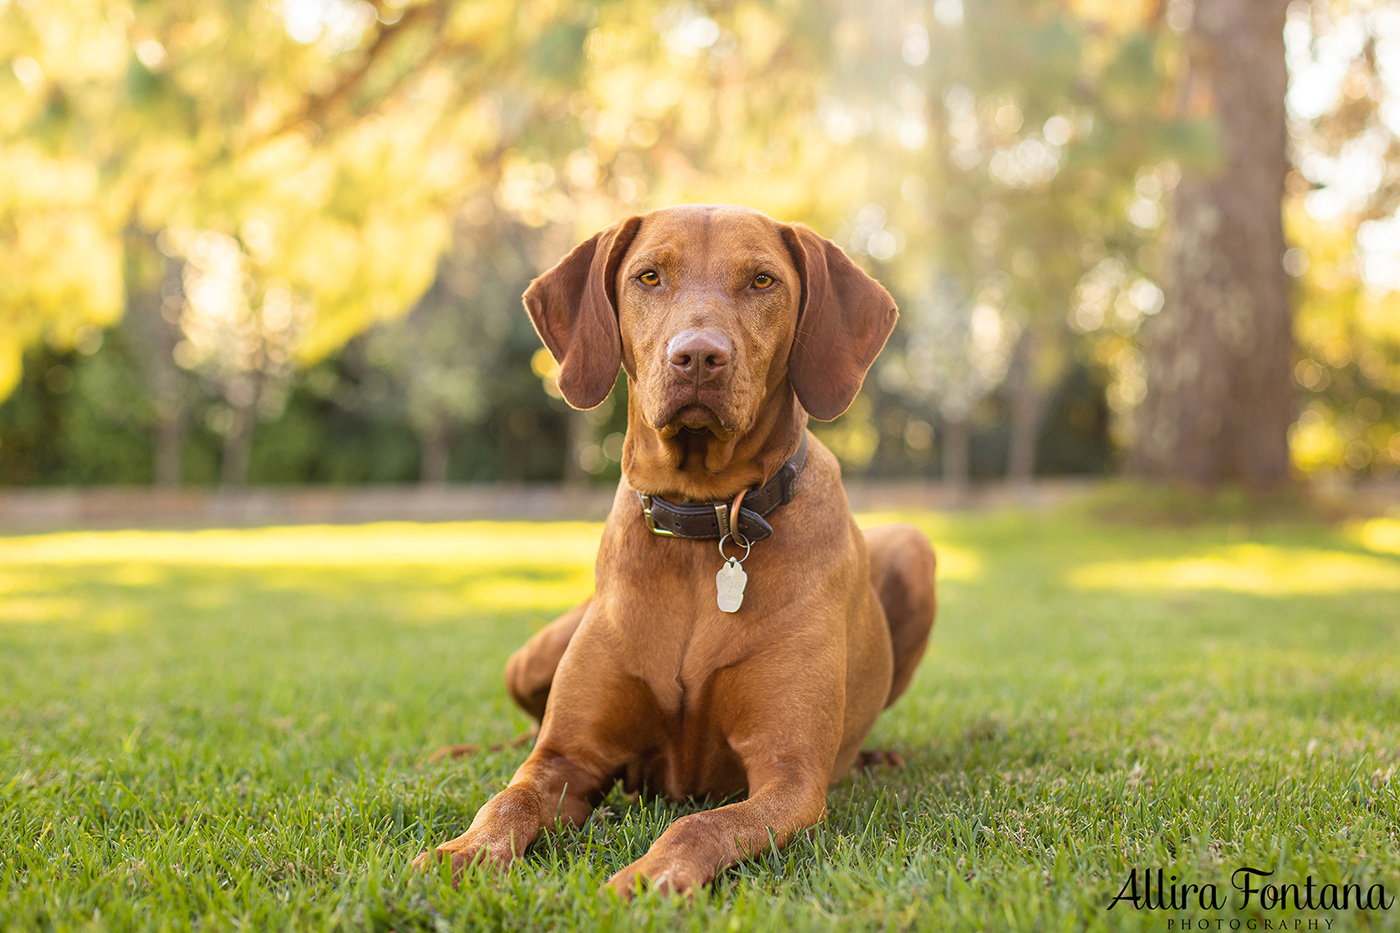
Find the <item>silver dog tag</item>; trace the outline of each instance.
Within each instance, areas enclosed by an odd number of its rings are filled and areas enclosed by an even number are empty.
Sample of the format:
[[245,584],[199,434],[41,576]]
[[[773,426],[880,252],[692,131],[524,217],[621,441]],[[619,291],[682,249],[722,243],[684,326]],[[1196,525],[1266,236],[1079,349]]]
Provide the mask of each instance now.
[[729,614],[738,611],[742,604],[747,579],[747,575],[736,558],[729,558],[716,575],[718,609]]

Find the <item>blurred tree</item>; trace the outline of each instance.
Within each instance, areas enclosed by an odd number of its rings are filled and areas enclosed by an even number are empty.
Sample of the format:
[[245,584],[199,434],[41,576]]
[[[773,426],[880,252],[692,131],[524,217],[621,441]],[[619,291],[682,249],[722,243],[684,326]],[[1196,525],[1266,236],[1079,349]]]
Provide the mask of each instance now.
[[179,323],[186,338],[174,348],[176,362],[200,372],[214,384],[224,404],[213,412],[217,429],[225,438],[221,475],[223,485],[245,486],[255,420],[270,420],[281,414],[293,370],[293,356],[310,322],[310,308],[285,285],[275,280],[267,284],[254,305],[247,256],[238,240],[209,231],[175,237],[177,250],[185,257],[183,276],[184,310]]
[[1305,394],[1307,404],[1289,433],[1292,462],[1303,474],[1338,473],[1387,479],[1395,476],[1400,459],[1400,293],[1367,287],[1355,248],[1355,229],[1348,223],[1318,224],[1297,204],[1289,213],[1289,227],[1298,245],[1295,261],[1305,255],[1309,272],[1301,281],[1296,327],[1298,350],[1293,376]]
[[[95,362],[119,343],[137,347],[148,398],[132,423],[152,431],[156,478],[209,479],[269,479],[615,477],[626,388],[593,413],[566,412],[519,306],[520,289],[579,240],[624,215],[682,201],[734,201],[811,224],[850,251],[896,293],[905,321],[862,397],[840,422],[816,427],[849,469],[929,471],[937,449],[953,482],[996,463],[1023,479],[1081,423],[1087,459],[1057,452],[1057,464],[1102,458],[1100,404],[1084,378],[1105,379],[1119,439],[1146,386],[1136,329],[1162,307],[1162,207],[1182,177],[1204,176],[1215,111],[1197,101],[1177,109],[1165,79],[1179,65],[1189,0],[943,0],[805,5],[764,0],[479,3],[286,0],[251,7],[184,0],[0,3],[0,55],[14,62],[0,77],[0,131],[19,141],[0,153],[0,361],[39,341],[80,382],[86,345],[126,306],[120,341],[110,329]],[[1292,371],[1319,393],[1294,438],[1342,469],[1390,463],[1389,349],[1376,356],[1387,305],[1367,274],[1388,242],[1380,225],[1354,243],[1342,218],[1335,262],[1319,258],[1302,278],[1306,355]],[[1309,150],[1335,164],[1376,143],[1384,120],[1383,70],[1358,44],[1341,104],[1297,123],[1318,133]],[[52,410],[54,430],[102,421],[112,413],[76,389]],[[28,411],[48,386],[26,374],[14,404]],[[1318,0],[1307,15],[1350,35],[1334,5]],[[1379,192],[1359,222],[1382,224],[1390,215]],[[34,446],[55,465],[83,445]],[[1299,242],[1330,243],[1333,232],[1298,228]],[[1349,0],[1346,17],[1377,5]]]
[[1297,410],[1291,375],[1293,346],[1290,286],[1283,264],[1285,248],[1281,210],[1288,164],[1285,100],[1287,77],[1283,30],[1287,0],[1196,0],[1187,41],[1188,59],[1183,94],[1188,108],[1217,117],[1223,146],[1218,168],[1184,171],[1175,192],[1166,304],[1143,333],[1147,393],[1138,415],[1138,434],[1129,467],[1149,479],[1211,486],[1235,480],[1254,490],[1269,490],[1287,481],[1289,474],[1287,435]]
[[450,260],[441,262],[436,281],[406,316],[373,329],[367,336],[367,358],[376,370],[384,374],[401,394],[404,418],[420,439],[420,483],[439,486],[447,481],[452,435],[456,427],[477,421],[484,413],[485,402],[479,361],[473,358],[477,352],[489,352],[490,336],[479,332],[480,318],[462,311],[461,302],[470,292],[450,267]]
[[155,238],[131,224],[124,233],[126,309],[121,328],[132,345],[144,380],[153,417],[154,485],[161,487],[177,487],[183,479],[183,458],[194,388],[188,373],[175,362],[175,351],[182,338],[179,322],[183,306],[181,263],[159,251]]
[[945,274],[910,311],[909,337],[905,355],[897,361],[906,367],[901,371],[892,366],[885,371],[885,384],[896,384],[912,397],[934,400],[942,429],[940,446],[942,479],[960,494],[966,492],[970,481],[971,419],[976,406],[995,391],[1006,374],[1010,344],[995,306],[999,295],[967,296],[952,275]]
[[1296,355],[1293,373],[1304,400],[1303,411],[1289,434],[1292,462],[1305,475],[1320,473],[1391,478],[1400,470],[1400,215],[1400,69],[1400,3],[1392,1],[1336,3],[1320,1],[1290,5],[1285,34],[1291,80],[1288,103],[1295,170],[1289,174],[1285,226],[1294,247],[1285,254],[1286,270],[1297,278]]
[[[566,54],[537,59],[523,52],[559,32],[555,18],[507,4],[480,5],[368,3],[361,0],[288,0],[279,4],[195,3],[179,0],[131,6],[122,0],[0,6],[0,57],[13,59],[16,84],[0,85],[0,129],[24,140],[4,153],[0,199],[0,282],[0,397],[14,383],[18,348],[42,335],[62,346],[83,324],[110,322],[125,305],[143,305],[146,322],[154,324],[151,278],[136,267],[160,265],[151,247],[165,233],[170,255],[199,283],[209,305],[252,308],[240,329],[225,321],[227,337],[242,332],[243,348],[226,352],[170,350],[224,384],[229,480],[245,473],[251,410],[268,379],[251,357],[314,361],[372,323],[400,314],[427,288],[445,244],[450,204],[490,175],[513,128],[531,119],[540,70],[551,80],[569,76]],[[241,253],[243,273],[221,277],[191,266],[182,250],[216,241]],[[177,315],[187,330],[208,331],[207,316],[184,304]],[[180,412],[164,402],[166,437],[179,437]],[[152,389],[169,397],[168,365],[153,367]],[[151,353],[169,343],[158,327],[141,326]],[[124,295],[120,257],[124,246],[144,254],[130,258]],[[304,328],[268,325],[289,309]],[[276,331],[277,352],[248,351]],[[174,454],[162,457],[162,480],[174,475]],[[232,289],[215,302],[215,288]]]
[[1157,107],[1173,42],[1157,28],[1151,5],[990,0],[972,5],[942,0],[897,7],[861,6],[838,40],[838,80],[821,104],[827,136],[861,148],[873,163],[862,194],[870,200],[849,213],[843,236],[852,250],[872,258],[902,298],[909,334],[904,359],[892,351],[881,369],[882,385],[905,392],[937,416],[945,480],[965,486],[972,413],[1009,378],[1010,439],[1005,472],[1019,482],[1029,481],[1051,397],[1069,372],[1076,339],[1111,320],[1080,326],[1077,302],[1084,281],[1107,262],[1133,291],[1117,310],[1130,325],[1159,307],[1153,244],[1160,221],[1158,164],[1200,149],[1203,133],[1193,120],[1176,118]]
[[420,482],[435,485],[447,482],[454,435],[485,420],[492,395],[489,384],[496,367],[507,364],[504,345],[523,310],[517,311],[521,294],[532,275],[522,244],[533,231],[499,213],[476,209],[463,212],[485,224],[459,219],[451,249],[439,264],[434,283],[406,316],[370,330],[365,343],[365,361],[389,378],[405,420],[421,440]]
[[[46,152],[46,135],[54,122],[62,120],[67,101],[59,96],[40,106],[12,106],[15,96],[38,96],[31,89],[41,85],[45,77],[34,59],[16,54],[15,44],[2,42],[7,30],[0,29],[0,61],[13,60],[12,68],[0,73],[0,153],[0,400],[19,383],[24,349],[41,339],[69,347],[81,327],[107,325],[119,317],[122,308],[120,250],[108,233],[100,196],[99,174],[95,165],[79,157]],[[31,121],[39,132],[26,137],[24,130]],[[14,14],[0,7],[0,20]]]
[[134,353],[121,330],[98,331],[80,330],[75,348],[56,349],[45,342],[27,351],[20,381],[7,404],[0,408],[0,484],[102,484],[149,482],[151,470],[150,407]]

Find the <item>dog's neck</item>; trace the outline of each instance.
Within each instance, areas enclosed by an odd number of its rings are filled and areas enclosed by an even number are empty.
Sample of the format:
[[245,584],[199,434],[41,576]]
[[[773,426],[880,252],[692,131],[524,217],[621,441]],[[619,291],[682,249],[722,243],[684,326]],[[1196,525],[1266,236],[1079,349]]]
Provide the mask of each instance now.
[[797,448],[808,419],[786,380],[772,390],[761,405],[751,427],[745,433],[721,437],[710,431],[692,432],[684,429],[666,438],[647,423],[636,401],[635,387],[629,382],[628,428],[623,450],[622,463],[623,478],[631,488],[644,494],[689,501],[730,501],[742,490],[757,488],[773,477]]

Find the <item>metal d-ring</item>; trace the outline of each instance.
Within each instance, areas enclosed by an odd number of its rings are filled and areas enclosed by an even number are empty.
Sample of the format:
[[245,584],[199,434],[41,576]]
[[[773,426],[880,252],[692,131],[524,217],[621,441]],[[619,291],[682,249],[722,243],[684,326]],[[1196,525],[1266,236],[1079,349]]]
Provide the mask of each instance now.
[[[726,533],[719,541],[719,551],[722,559],[727,563],[731,558],[726,557],[723,548],[725,541],[731,538],[732,534]],[[744,545],[745,548],[744,557],[735,559],[740,563],[746,560],[752,547],[752,542],[745,540]],[[736,537],[734,542],[738,543],[738,538]]]

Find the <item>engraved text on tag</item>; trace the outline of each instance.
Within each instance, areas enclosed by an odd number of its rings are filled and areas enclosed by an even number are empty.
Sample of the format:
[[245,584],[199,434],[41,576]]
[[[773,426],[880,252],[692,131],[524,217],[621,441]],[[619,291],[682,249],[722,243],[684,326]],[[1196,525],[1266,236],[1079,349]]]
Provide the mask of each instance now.
[[718,609],[728,613],[736,612],[742,604],[747,579],[747,575],[737,559],[729,558],[716,575]]

